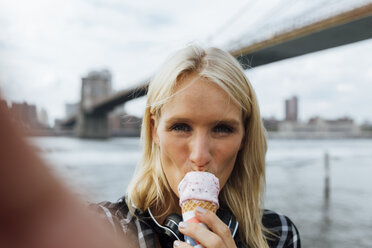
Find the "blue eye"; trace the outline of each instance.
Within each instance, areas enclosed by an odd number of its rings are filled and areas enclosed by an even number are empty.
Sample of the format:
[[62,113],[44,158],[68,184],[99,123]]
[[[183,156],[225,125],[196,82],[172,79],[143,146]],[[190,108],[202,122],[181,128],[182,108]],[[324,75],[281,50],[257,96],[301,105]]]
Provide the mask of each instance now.
[[175,131],[182,132],[186,132],[191,131],[191,127],[188,125],[184,123],[176,123],[178,124],[173,124],[175,125],[171,126],[170,130]]
[[230,126],[224,124],[220,124],[216,126],[213,129],[214,132],[221,133],[232,133],[234,130],[235,129]]

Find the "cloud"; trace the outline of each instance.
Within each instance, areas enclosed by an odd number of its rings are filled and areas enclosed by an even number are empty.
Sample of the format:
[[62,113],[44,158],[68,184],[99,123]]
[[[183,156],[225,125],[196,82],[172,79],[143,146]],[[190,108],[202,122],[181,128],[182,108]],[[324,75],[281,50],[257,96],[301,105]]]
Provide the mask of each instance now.
[[350,83],[341,83],[336,86],[336,90],[340,92],[348,92],[348,93],[354,89],[354,86]]

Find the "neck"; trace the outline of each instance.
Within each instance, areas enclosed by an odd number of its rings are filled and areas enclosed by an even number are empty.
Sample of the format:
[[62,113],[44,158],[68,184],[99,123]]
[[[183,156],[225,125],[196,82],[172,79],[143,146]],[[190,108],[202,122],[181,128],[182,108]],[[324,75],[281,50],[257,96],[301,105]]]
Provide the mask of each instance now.
[[158,223],[163,224],[164,221],[167,216],[171,214],[177,214],[182,215],[182,210],[180,206],[179,205],[179,200],[177,196],[173,194],[171,199],[167,199],[166,202],[169,202],[170,206],[170,208],[166,210],[164,210],[156,208],[151,208],[152,214],[153,212],[154,217]]

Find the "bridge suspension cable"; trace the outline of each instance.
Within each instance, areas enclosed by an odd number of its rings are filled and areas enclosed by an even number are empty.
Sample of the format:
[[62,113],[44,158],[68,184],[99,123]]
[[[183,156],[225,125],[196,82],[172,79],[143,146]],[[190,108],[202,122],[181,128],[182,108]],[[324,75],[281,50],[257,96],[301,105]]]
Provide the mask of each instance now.
[[[248,8],[248,7],[252,8],[251,1],[249,2],[248,2],[244,5],[232,16],[220,27],[212,34],[208,37],[207,38],[207,43],[212,43],[214,38],[217,36],[221,35],[224,31],[228,29],[240,18],[241,18]],[[253,0],[253,6],[255,6],[258,2],[258,1]]]
[[[249,29],[241,35],[235,35],[235,37],[230,37],[229,41],[225,42],[222,46],[229,50],[233,50],[244,45],[265,39],[283,31],[302,27],[340,13],[372,3],[372,0],[324,0],[310,1],[304,0],[300,1],[296,0],[285,0],[283,1],[277,1],[276,4],[266,11],[262,12],[264,6],[259,5],[260,1],[250,1],[242,7],[219,28],[212,35],[207,38],[207,43],[213,43],[220,36],[240,25],[242,26],[241,29]],[[256,18],[243,18],[253,12]],[[261,11],[263,14],[259,15]]]

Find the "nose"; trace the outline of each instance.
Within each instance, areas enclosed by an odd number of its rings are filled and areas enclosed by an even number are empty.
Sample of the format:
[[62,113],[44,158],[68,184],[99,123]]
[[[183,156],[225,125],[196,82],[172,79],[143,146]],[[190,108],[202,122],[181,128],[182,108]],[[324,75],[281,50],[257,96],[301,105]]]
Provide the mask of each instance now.
[[196,170],[204,170],[204,167],[208,165],[210,162],[212,158],[212,156],[211,152],[212,146],[208,137],[208,135],[200,132],[195,134],[192,140],[192,142],[190,142],[190,159],[193,165],[193,166],[197,166]]

